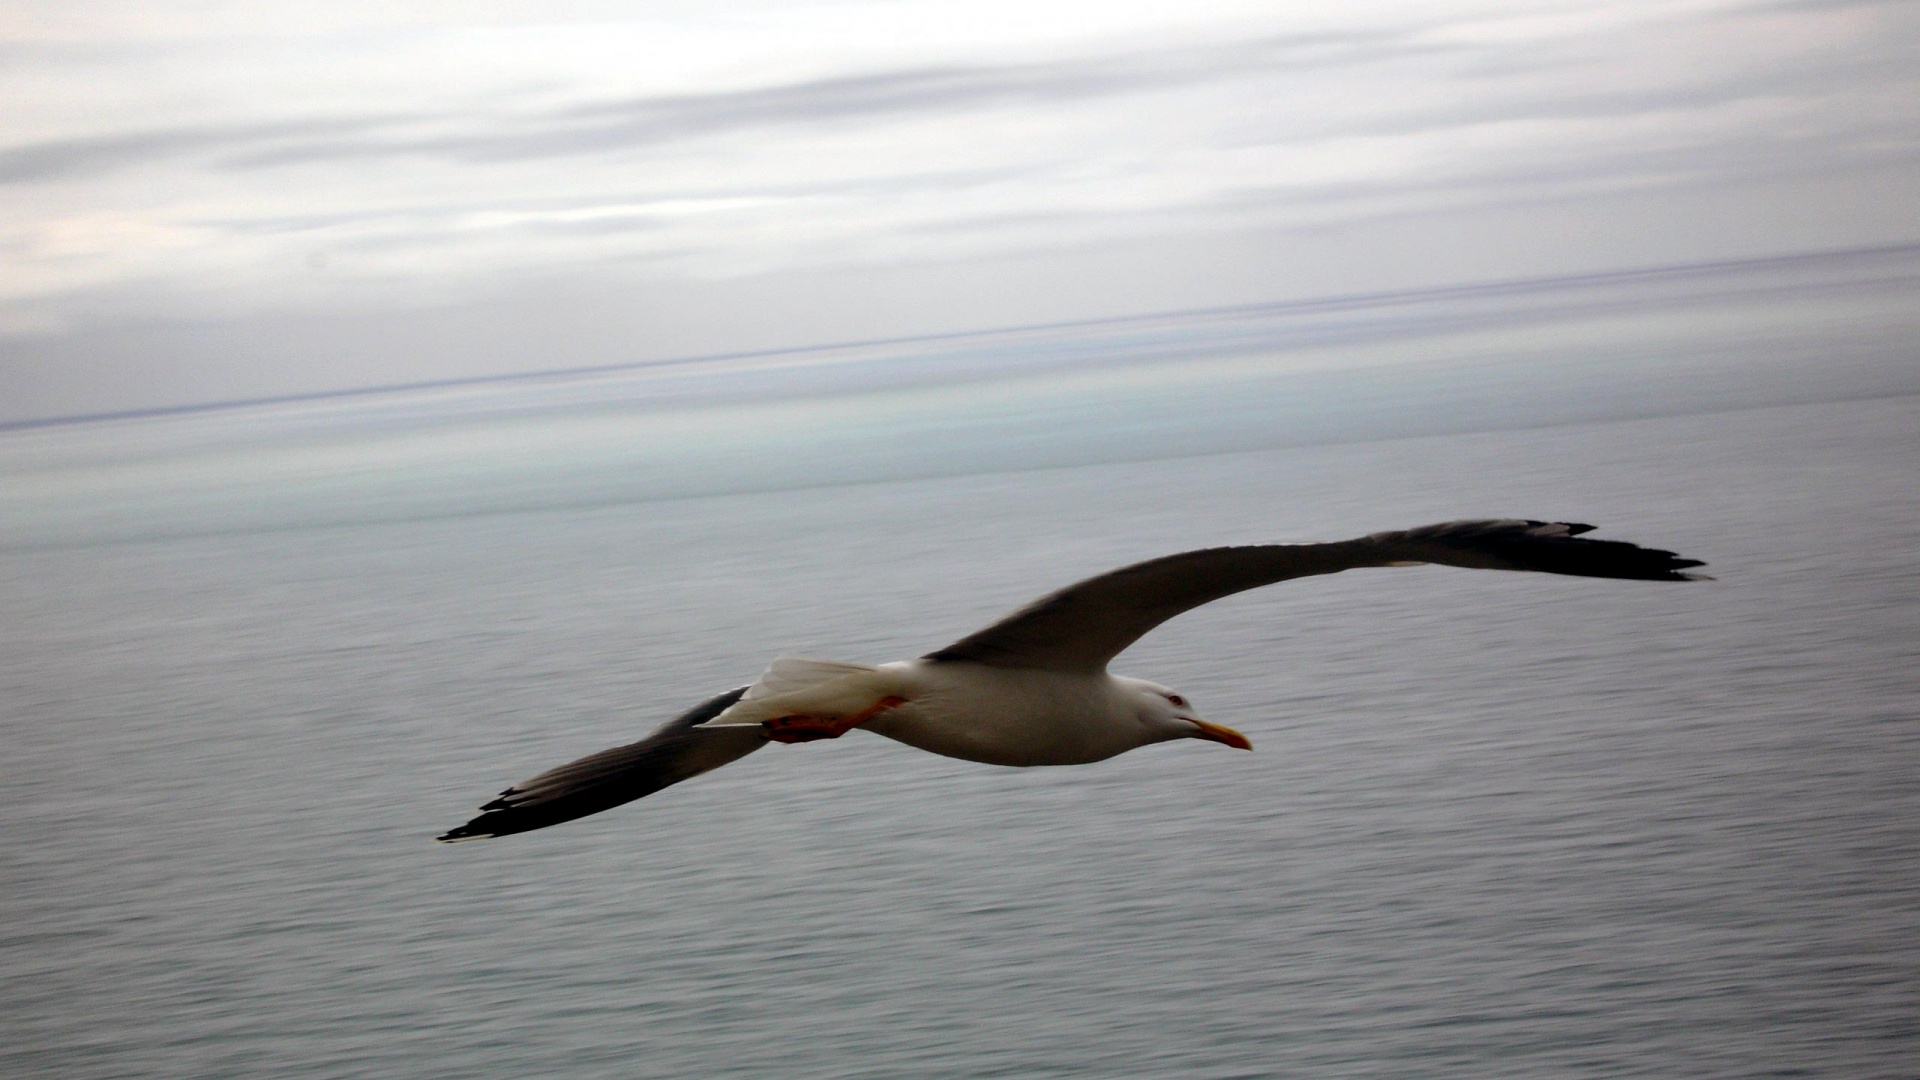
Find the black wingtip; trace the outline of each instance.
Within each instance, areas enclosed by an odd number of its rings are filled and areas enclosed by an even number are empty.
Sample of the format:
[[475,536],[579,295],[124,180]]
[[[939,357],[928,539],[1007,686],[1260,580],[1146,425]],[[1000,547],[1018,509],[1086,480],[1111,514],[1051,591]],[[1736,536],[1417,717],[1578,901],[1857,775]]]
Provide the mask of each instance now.
[[500,837],[553,826],[630,802],[734,760],[767,745],[755,730],[746,739],[735,729],[695,731],[696,726],[714,717],[740,699],[749,687],[741,686],[705,701],[663,725],[638,742],[592,754],[505,789],[498,796],[480,807],[481,813],[464,824],[435,838],[441,844]]
[[472,840],[492,838],[523,830],[522,828],[502,827],[512,825],[519,816],[508,813],[514,809],[512,799],[521,793],[519,787],[504,790],[500,796],[480,807],[482,813],[467,822],[435,838],[439,843],[457,843]]
[[502,834],[491,828],[483,827],[483,823],[504,821],[501,811],[513,810],[516,796],[523,794],[519,788],[513,787],[505,790],[497,797],[479,807],[481,814],[467,823],[436,838],[441,843],[453,843],[465,840],[495,837]]
[[435,838],[436,842],[449,844],[482,839],[492,838],[499,834],[474,828],[475,823],[471,823],[455,828]]
[[1709,574],[1688,572],[1690,568],[1703,566],[1707,564],[1702,560],[1684,558],[1674,555],[1669,562],[1668,566],[1673,580],[1692,581],[1713,581],[1718,580]]
[[1596,527],[1583,523],[1505,519],[1451,521],[1400,533],[1380,534],[1378,538],[1390,544],[1431,546],[1432,552],[1427,561],[1462,566],[1543,572],[1585,577],[1669,581],[1703,580],[1707,575],[1683,573],[1685,569],[1706,565],[1702,560],[1686,558],[1668,550],[1642,547],[1628,542],[1587,538]]

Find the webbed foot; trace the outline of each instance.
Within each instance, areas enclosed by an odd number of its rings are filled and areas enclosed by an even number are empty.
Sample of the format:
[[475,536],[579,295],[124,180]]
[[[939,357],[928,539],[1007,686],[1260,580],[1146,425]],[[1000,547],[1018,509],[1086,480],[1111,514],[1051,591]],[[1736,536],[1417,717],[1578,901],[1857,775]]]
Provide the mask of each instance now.
[[763,721],[761,725],[767,737],[774,741],[785,743],[798,743],[837,738],[885,711],[906,703],[906,699],[888,695],[859,713],[840,719],[835,719],[801,715],[782,716]]
[[784,716],[763,721],[761,726],[769,739],[783,743],[798,743],[838,738],[852,728],[811,716]]

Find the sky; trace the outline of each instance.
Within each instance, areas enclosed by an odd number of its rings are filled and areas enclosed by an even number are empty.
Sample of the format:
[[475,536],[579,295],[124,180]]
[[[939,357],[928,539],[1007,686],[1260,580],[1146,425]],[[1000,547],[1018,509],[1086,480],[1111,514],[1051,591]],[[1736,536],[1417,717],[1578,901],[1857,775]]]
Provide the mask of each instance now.
[[1084,3],[335,3],[69,2],[0,6],[0,421],[1427,286],[1920,242],[1920,6],[1904,3],[1668,2]]

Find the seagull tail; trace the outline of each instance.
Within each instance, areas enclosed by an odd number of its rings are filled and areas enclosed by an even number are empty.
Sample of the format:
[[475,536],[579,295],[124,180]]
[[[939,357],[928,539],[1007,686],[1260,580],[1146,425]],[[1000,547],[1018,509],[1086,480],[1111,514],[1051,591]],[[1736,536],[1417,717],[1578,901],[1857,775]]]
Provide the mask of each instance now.
[[880,668],[875,666],[799,657],[780,657],[773,661],[761,678],[748,688],[738,706],[724,711],[704,724],[702,730],[747,729],[759,730],[763,721],[789,713],[828,716],[850,715],[891,691]]
[[814,687],[845,676],[876,671],[875,666],[794,656],[783,656],[775,659],[761,676],[745,691],[744,699],[751,700],[783,694]]

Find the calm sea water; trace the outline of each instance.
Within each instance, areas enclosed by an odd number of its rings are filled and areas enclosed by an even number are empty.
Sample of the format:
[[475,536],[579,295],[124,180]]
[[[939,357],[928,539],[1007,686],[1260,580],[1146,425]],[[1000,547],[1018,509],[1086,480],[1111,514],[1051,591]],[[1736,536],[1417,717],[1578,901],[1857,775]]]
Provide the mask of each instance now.
[[[0,1072],[10,1077],[1092,1077],[1915,1076],[1920,1057],[1920,400],[1911,397],[1013,473],[519,512],[173,534],[138,542],[31,545],[1,556]],[[550,831],[450,848],[429,841],[509,782],[636,734],[786,652],[880,662],[936,648],[1043,590],[1129,560],[1215,543],[1324,538],[1479,514],[1563,517],[1711,561],[1715,584],[1601,582],[1427,568],[1353,573],[1243,595],[1177,619],[1115,666],[1176,686],[1259,749],[1169,744],[1075,770],[1004,770],[935,758],[871,736],[770,750],[655,798]]]

